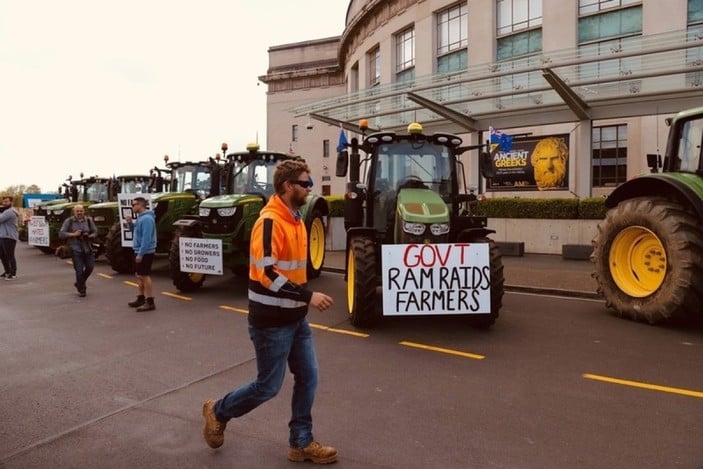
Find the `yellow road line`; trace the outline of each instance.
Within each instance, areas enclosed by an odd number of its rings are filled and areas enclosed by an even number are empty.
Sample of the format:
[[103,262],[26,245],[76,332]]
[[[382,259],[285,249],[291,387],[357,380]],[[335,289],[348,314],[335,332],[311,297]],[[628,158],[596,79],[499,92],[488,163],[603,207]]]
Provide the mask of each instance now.
[[114,277],[107,274],[99,273],[97,275],[103,278],[110,279],[111,279]]
[[193,299],[190,297],[180,295],[169,292],[161,292],[162,294],[163,295],[182,300],[187,301],[189,301]]
[[398,343],[404,346],[437,352],[469,358],[479,360],[483,360],[486,356],[476,354],[438,347],[431,346],[412,342],[402,341]]
[[138,284],[136,282],[128,281],[123,281],[123,283],[129,286],[136,287],[138,287]]
[[703,398],[703,392],[665,386],[647,383],[621,379],[586,373],[582,375],[584,378],[599,381],[633,387],[675,394],[683,395],[692,397]]
[[239,313],[248,314],[248,310],[244,309],[237,308],[226,305],[220,305],[219,308],[230,311],[239,312]]
[[327,326],[312,323],[309,325],[313,328],[325,331],[342,334],[348,335],[356,337],[365,338],[369,337],[369,334],[346,330],[344,329],[339,329]]

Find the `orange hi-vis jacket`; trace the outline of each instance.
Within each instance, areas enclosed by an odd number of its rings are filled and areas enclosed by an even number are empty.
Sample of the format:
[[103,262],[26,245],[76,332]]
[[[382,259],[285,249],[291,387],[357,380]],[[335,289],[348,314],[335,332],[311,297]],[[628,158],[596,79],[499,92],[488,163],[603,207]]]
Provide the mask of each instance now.
[[306,316],[312,292],[305,288],[307,277],[306,273],[308,245],[307,234],[304,222],[282,201],[278,195],[274,195],[262,210],[252,230],[250,247],[249,294],[249,321],[254,327],[263,328],[280,326],[294,322]]

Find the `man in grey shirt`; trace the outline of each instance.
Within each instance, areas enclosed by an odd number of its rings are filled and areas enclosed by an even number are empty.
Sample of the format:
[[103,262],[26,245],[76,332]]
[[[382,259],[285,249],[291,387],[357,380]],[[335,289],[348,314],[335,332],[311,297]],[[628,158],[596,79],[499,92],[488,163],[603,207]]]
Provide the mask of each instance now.
[[66,219],[61,228],[59,235],[61,239],[68,239],[71,249],[73,265],[75,272],[76,281],[74,285],[78,291],[80,297],[86,297],[86,282],[93,270],[95,265],[95,259],[91,244],[91,240],[97,236],[97,229],[92,219],[85,216],[85,208],[81,205],[76,205],[73,210],[74,215]]
[[18,238],[18,212],[12,207],[13,198],[5,195],[2,199],[2,211],[0,214],[0,257],[4,270],[2,276],[7,280],[12,280],[16,278],[16,274],[17,268],[15,256],[15,249]]

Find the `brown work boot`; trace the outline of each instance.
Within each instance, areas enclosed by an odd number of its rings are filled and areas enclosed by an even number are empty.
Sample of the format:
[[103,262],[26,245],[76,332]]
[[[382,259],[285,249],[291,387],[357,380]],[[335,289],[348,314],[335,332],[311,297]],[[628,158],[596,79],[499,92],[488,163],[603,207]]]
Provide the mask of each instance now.
[[203,408],[202,412],[205,420],[203,431],[204,438],[207,444],[212,448],[219,448],[224,442],[224,431],[228,422],[222,422],[216,418],[214,411],[215,400],[209,399],[203,404]]
[[146,298],[146,299],[145,303],[140,306],[135,310],[138,312],[142,312],[155,310],[156,308],[155,309],[154,299],[151,297]]
[[322,446],[319,442],[315,441],[304,448],[298,448],[290,447],[288,453],[288,460],[296,462],[302,462],[308,460],[318,464],[326,464],[335,462],[337,460],[338,454],[336,449],[330,446]]

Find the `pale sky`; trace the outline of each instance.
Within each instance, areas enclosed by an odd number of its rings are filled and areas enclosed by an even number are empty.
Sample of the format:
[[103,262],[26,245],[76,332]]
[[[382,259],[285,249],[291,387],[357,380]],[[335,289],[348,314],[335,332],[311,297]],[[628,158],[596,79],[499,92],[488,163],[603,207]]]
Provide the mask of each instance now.
[[163,166],[164,153],[174,160],[199,160],[216,154],[224,141],[232,151],[240,151],[257,137],[262,148],[266,147],[266,85],[257,81],[268,69],[268,48],[276,45],[342,35],[348,0],[204,0],[196,1],[138,0],[0,0],[0,190],[16,184],[37,184],[44,192],[55,191],[70,173],[76,178],[81,173],[110,177],[114,174],[145,173],[155,165]]

